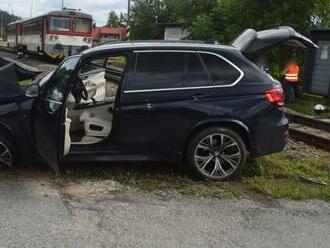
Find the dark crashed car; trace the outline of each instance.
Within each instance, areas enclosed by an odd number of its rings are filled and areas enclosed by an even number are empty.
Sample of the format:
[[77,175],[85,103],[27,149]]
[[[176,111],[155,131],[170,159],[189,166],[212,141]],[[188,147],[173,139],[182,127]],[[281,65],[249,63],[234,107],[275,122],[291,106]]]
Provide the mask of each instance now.
[[30,161],[39,156],[55,170],[60,171],[62,161],[154,161],[185,162],[201,176],[210,179],[226,179],[238,173],[246,161],[248,154],[258,156],[282,151],[286,145],[288,130],[288,121],[283,114],[282,107],[284,103],[283,91],[279,83],[249,60],[248,56],[268,50],[279,44],[284,44],[316,48],[315,44],[289,27],[283,27],[259,32],[250,29],[246,31],[229,46],[181,42],[176,43],[162,42],[133,42],[104,45],[84,51],[82,54],[70,57],[61,63],[58,68],[30,86],[24,91],[20,88],[11,65],[2,67],[0,73],[0,163],[10,166],[16,161]]

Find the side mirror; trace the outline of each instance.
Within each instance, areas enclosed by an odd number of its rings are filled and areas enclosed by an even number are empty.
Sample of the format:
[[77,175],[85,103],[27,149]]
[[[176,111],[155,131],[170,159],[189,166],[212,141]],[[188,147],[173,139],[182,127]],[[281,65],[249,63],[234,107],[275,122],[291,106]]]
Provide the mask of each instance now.
[[28,86],[25,91],[25,96],[29,97],[30,98],[34,98],[39,96],[39,84],[31,84],[33,85]]

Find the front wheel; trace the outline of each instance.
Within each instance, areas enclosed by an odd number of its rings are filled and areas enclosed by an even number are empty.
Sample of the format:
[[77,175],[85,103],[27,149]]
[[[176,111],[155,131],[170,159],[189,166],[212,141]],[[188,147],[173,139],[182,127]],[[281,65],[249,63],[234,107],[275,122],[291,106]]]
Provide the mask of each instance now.
[[246,147],[242,139],[238,134],[231,130],[226,128],[211,127],[201,132],[194,137],[189,144],[187,152],[187,162],[198,174],[204,178],[214,180],[224,180],[232,177],[238,174],[243,166],[246,164],[247,152]]
[[12,144],[7,138],[3,137],[0,136],[0,168],[5,167],[12,167],[14,160],[13,148]]

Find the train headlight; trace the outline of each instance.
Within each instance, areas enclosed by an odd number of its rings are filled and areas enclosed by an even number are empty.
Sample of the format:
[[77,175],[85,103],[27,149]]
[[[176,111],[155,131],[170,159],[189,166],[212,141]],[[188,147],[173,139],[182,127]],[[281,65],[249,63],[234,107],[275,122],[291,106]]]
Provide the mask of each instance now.
[[51,34],[49,37],[50,40],[53,40],[54,38],[53,34],[52,36]]
[[59,38],[59,36],[57,34],[55,37],[55,40],[58,40]]
[[89,41],[88,40],[88,38],[84,37],[83,40],[85,42]]
[[92,38],[88,38],[88,43],[91,43],[92,42]]

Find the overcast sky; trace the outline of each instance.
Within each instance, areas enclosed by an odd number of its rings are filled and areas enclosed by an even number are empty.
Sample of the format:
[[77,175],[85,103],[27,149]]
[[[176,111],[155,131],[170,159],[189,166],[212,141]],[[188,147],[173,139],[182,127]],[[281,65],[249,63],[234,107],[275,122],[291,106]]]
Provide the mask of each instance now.
[[[70,8],[80,9],[85,12],[93,15],[93,17],[96,22],[98,26],[106,24],[108,12],[112,10],[116,11],[118,13],[127,11],[127,0],[64,0],[64,6]],[[61,9],[62,0],[0,0],[0,9],[4,10],[10,13],[23,17],[30,17],[31,13],[31,1],[33,1],[33,16],[39,15],[48,11],[53,10],[57,10]]]

